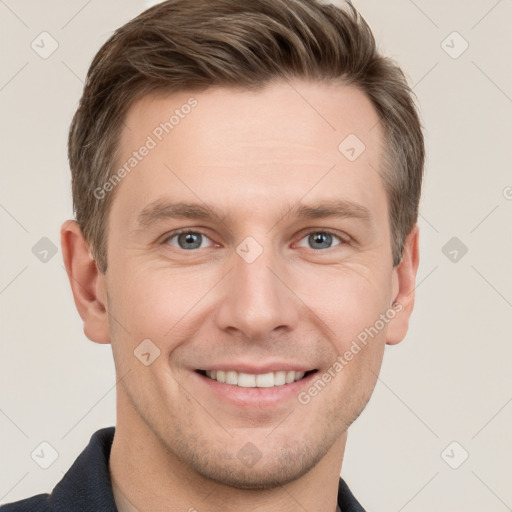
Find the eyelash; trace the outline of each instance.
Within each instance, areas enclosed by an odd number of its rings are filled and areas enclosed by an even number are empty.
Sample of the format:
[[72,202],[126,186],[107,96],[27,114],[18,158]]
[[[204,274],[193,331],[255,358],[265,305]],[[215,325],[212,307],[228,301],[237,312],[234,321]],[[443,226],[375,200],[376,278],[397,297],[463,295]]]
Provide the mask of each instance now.
[[[338,239],[340,242],[338,245],[324,249],[317,250],[310,248],[316,252],[323,252],[328,250],[333,249],[339,245],[345,245],[349,243],[344,237],[348,238],[348,236],[343,237],[338,233],[332,230],[328,229],[311,229],[303,234],[298,241],[299,242],[305,238],[312,234],[320,233],[324,234],[328,234]],[[184,229],[175,231],[165,236],[164,241],[163,239],[162,244],[167,244],[172,239],[182,234],[189,234],[187,233],[199,234],[205,237],[213,242],[208,235],[203,231],[196,229]],[[188,250],[175,247],[185,252],[194,252],[199,249]]]

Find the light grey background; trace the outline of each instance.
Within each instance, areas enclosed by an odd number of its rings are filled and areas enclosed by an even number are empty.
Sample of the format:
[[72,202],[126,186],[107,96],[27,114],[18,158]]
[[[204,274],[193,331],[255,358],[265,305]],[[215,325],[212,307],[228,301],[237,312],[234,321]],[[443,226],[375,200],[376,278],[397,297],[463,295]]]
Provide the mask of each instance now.
[[[428,157],[420,220],[422,254],[418,280],[416,308],[406,341],[386,350],[381,376],[369,405],[350,430],[342,474],[368,511],[512,511],[512,346],[510,332],[512,305],[512,233],[512,175],[510,171],[512,120],[511,1],[354,0],[369,23],[383,51],[400,62],[416,92],[425,125]],[[92,57],[114,30],[146,8],[149,1],[70,1],[0,0],[0,39],[3,50],[0,71],[1,142],[2,146],[0,204],[2,263],[0,267],[1,348],[0,369],[0,504],[51,490],[99,428],[115,424],[115,374],[110,345],[93,344],[85,337],[63,266],[58,231],[63,220],[72,217],[69,170],[66,155],[67,130],[82,90],[84,78]],[[42,469],[30,456],[45,441],[51,444],[60,455],[48,469]],[[44,60],[30,47],[33,40],[43,52],[40,33],[46,31],[59,43],[56,51]],[[52,258],[35,245],[45,236],[59,249]],[[45,39],[45,51],[51,48],[49,39]]]

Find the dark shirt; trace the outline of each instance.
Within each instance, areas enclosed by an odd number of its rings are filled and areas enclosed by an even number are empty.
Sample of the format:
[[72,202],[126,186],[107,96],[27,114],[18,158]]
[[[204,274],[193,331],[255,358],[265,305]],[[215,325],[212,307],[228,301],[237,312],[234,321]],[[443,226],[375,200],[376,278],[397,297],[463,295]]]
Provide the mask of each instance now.
[[[93,434],[88,445],[79,456],[62,479],[55,487],[51,494],[41,494],[19,501],[0,506],[0,512],[118,512],[113,495],[108,464],[115,427],[107,427],[99,430]],[[342,512],[365,512],[352,494],[345,482],[340,477],[338,493],[338,502]]]

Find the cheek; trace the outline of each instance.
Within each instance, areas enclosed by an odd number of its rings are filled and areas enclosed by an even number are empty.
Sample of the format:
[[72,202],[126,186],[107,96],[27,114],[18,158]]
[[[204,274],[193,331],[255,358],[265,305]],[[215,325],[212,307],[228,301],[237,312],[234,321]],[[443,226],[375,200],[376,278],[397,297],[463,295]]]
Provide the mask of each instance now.
[[[154,340],[162,351],[170,352],[182,339],[187,339],[199,325],[206,322],[205,315],[217,306],[215,297],[222,296],[222,266],[196,266],[176,268],[163,263],[140,264],[135,257],[131,263],[125,260],[125,264],[113,267],[109,285],[111,325],[117,336],[136,346],[146,338]],[[337,353],[342,353],[361,332],[375,323],[386,309],[391,295],[391,275],[377,265],[357,264],[331,266],[323,265],[310,265],[288,268],[285,276],[291,290],[290,300],[294,301],[297,309],[304,312],[303,321],[310,323],[315,323],[324,336],[332,341]]]
[[[323,268],[309,274],[307,281],[303,281],[299,294],[309,308],[314,311],[323,324],[326,335],[335,340],[337,352],[345,351],[348,344],[367,328],[373,326],[390,305],[391,287],[391,278],[384,272],[371,271],[368,267],[333,268],[329,273]],[[381,327],[378,331],[386,331]]]
[[202,309],[201,299],[208,289],[212,288],[216,282],[215,277],[191,268],[172,269],[153,264],[135,268],[127,265],[123,270],[113,277],[115,297],[110,301],[116,306],[112,311],[112,324],[117,318],[126,329],[115,329],[121,336],[131,338],[136,344],[145,338],[153,339],[164,350],[172,349],[173,339],[179,339],[186,335],[186,330],[191,321]]

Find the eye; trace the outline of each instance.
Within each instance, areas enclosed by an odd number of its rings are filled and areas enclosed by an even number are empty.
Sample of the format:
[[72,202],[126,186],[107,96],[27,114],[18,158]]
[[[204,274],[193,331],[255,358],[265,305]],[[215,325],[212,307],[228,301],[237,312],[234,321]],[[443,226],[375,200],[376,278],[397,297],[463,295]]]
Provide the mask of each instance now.
[[182,231],[174,234],[166,238],[164,242],[184,250],[191,250],[204,248],[209,246],[212,242],[206,235],[200,232],[196,231],[192,231]]
[[334,244],[334,246],[339,245],[345,242],[338,236],[334,234],[327,231],[315,231],[311,232],[301,239],[297,245],[300,247],[307,247],[315,249],[328,249],[333,247],[333,241],[337,240],[339,242]]

